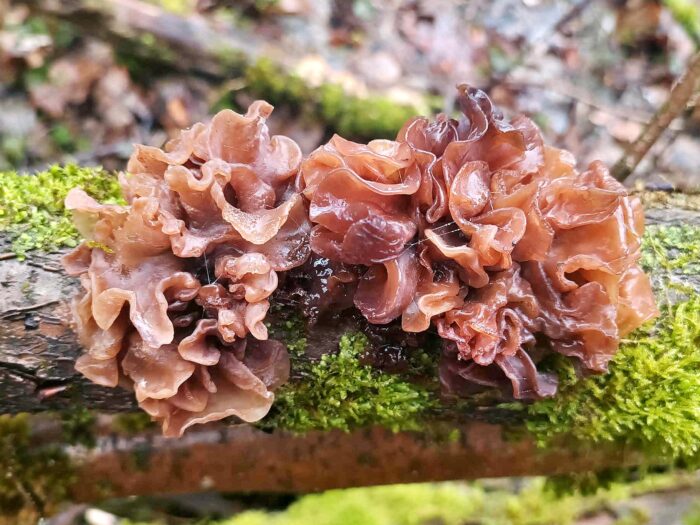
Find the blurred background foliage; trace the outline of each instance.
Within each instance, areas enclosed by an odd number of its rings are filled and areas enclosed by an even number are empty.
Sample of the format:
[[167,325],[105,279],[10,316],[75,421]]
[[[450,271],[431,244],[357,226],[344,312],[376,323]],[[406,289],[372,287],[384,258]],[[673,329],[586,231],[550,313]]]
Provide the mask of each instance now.
[[[697,0],[495,0],[491,1],[353,0],[119,0],[55,2],[48,0],[0,0],[0,170],[36,170],[54,162],[76,161],[83,165],[102,165],[108,169],[122,168],[134,142],[157,144],[222,107],[245,108],[255,98],[265,98],[278,107],[272,120],[273,132],[290,135],[308,152],[337,132],[354,139],[392,138],[408,116],[453,110],[454,85],[463,81],[488,90],[493,99],[509,114],[526,113],[541,126],[548,141],[572,150],[584,165],[595,158],[613,164],[664,100],[672,83],[700,42],[700,5]],[[672,124],[635,175],[635,179],[654,187],[698,190],[697,166],[700,162],[700,106],[693,103],[685,115]]]

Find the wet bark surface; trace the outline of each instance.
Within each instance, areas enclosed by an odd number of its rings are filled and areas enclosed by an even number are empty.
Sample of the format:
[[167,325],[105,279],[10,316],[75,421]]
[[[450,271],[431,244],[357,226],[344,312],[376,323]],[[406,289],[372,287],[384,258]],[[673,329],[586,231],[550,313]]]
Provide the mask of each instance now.
[[[60,254],[31,254],[24,262],[8,256],[0,261],[0,413],[36,412],[62,410],[77,405],[106,412],[120,412],[133,410],[136,406],[131,393],[120,389],[110,389],[94,385],[75,372],[72,364],[81,351],[75,335],[69,326],[69,302],[78,290],[77,280],[66,276],[61,269]],[[675,208],[648,209],[647,224],[700,224],[700,212]],[[338,325],[330,326],[318,325],[309,336],[309,355],[314,356],[315,341],[338,340]],[[699,276],[680,273],[677,277],[678,281],[698,289],[700,285]]]

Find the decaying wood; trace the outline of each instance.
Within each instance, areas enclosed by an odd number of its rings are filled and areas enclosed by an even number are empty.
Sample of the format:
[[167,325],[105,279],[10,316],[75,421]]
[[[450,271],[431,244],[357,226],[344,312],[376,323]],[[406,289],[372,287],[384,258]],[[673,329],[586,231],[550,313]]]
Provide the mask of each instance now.
[[76,281],[62,273],[58,254],[50,255],[30,255],[27,260],[8,259],[0,261],[0,382],[0,413],[35,412],[49,410],[63,410],[77,403],[100,410],[114,411],[131,410],[135,406],[130,393],[116,389],[106,389],[98,387],[78,376],[73,369],[74,361],[81,351],[73,333],[68,326],[69,300],[78,290]]
[[[641,460],[636,453],[602,448],[579,450],[566,444],[541,450],[527,437],[505,439],[503,426],[466,418],[466,422],[454,422],[460,437],[456,440],[417,433],[394,433],[381,429],[366,429],[347,434],[340,432],[313,432],[299,436],[277,431],[270,433],[245,425],[235,426],[214,425],[193,429],[180,439],[167,440],[152,432],[132,437],[117,436],[109,426],[98,437],[96,448],[67,447],[78,468],[78,481],[71,489],[71,496],[80,502],[130,494],[178,493],[201,490],[294,492],[387,483],[572,472],[635,464]],[[0,413],[34,412],[42,423],[35,428],[39,442],[61,443],[60,412],[79,406],[101,412],[118,413],[135,409],[131,392],[94,386],[73,371],[73,362],[81,350],[67,324],[68,301],[77,289],[76,281],[56,271],[59,255],[34,255],[25,262],[10,258],[0,261],[0,405]],[[648,223],[700,225],[700,212],[676,208],[660,208],[647,210]],[[699,275],[679,274],[678,279],[697,288]]]
[[[201,14],[191,13],[186,16],[176,14],[144,0],[29,0],[21,2],[37,15],[69,22],[79,29],[82,34],[99,38],[113,44],[115,48],[144,59],[145,63],[154,62],[166,65],[169,70],[185,72],[226,81],[236,75],[235,67],[254,63],[261,58],[269,59],[284,71],[292,71],[308,51],[292,46],[282,46],[274,39],[264,38],[253,31],[226,23],[219,22]],[[341,55],[332,50],[326,50],[327,65],[342,62]]]
[[172,494],[211,490],[233,492],[310,492],[328,489],[398,483],[546,474],[560,474],[634,465],[641,459],[637,452],[606,448],[575,450],[568,448],[538,449],[532,441],[505,439],[501,426],[476,422],[459,427],[460,437],[456,440],[437,440],[418,433],[393,433],[387,429],[375,428],[349,433],[337,431],[312,432],[299,437],[279,432],[267,433],[245,425],[211,430],[196,430],[180,440],[169,440],[159,437],[128,439],[100,439],[98,447],[77,458],[83,462],[78,468],[79,481],[72,489],[71,497],[76,501],[93,501],[105,497],[105,488],[110,497],[131,495]]

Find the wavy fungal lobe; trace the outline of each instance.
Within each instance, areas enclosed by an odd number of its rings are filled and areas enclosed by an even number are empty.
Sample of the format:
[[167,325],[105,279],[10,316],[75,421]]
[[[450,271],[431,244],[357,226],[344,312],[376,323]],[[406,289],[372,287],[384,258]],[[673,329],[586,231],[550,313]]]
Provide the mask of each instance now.
[[285,282],[301,281],[313,303],[298,301],[311,322],[355,308],[370,325],[398,325],[404,334],[435,331],[442,340],[439,377],[444,394],[467,396],[480,389],[496,387],[516,399],[535,399],[556,394],[556,377],[537,368],[543,358],[553,352],[575,359],[585,371],[604,373],[622,337],[658,313],[647,276],[639,268],[643,210],[599,161],[578,172],[572,154],[545,145],[537,125],[523,116],[507,122],[482,91],[459,85],[460,119],[416,117],[405,124],[395,141],[379,140],[361,145],[336,136],[305,158],[291,138],[269,135],[265,121],[273,107],[258,100],[243,116],[227,109],[188,130],[161,149],[138,145],[120,181],[128,206],[101,205],[76,188],[65,201],[86,241],[64,259],[67,272],[80,277],[84,292],[73,303],[75,327],[85,350],[75,367],[96,384],[132,388],[141,407],[162,424],[165,435],[178,436],[189,426],[233,416],[252,423],[265,416],[274,400],[273,391],[290,377],[290,363],[285,344],[269,338],[264,320]]

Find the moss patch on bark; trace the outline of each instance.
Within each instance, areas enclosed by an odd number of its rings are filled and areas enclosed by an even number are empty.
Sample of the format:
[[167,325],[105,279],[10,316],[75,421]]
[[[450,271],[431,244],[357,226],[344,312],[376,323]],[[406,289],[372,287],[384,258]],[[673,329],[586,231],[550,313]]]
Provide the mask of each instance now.
[[304,368],[298,371],[304,380],[283,387],[277,392],[272,414],[262,422],[263,426],[299,432],[336,429],[347,431],[357,428],[378,425],[395,431],[421,429],[423,416],[439,404],[434,393],[402,376],[383,372],[361,362],[360,357],[367,344],[367,337],[360,333],[347,333],[340,338],[338,353],[324,355],[316,362],[306,362],[296,359],[295,364]]
[[66,247],[76,246],[79,241],[79,235],[72,223],[70,211],[65,208],[64,200],[69,190],[75,187],[80,187],[100,202],[109,203],[122,203],[117,177],[99,168],[83,168],[73,165],[53,166],[44,171],[33,174],[25,174],[13,172],[0,172],[0,233],[9,241],[10,249],[22,260],[30,250],[53,251]]
[[526,426],[544,447],[563,437],[590,444],[611,442],[641,450],[654,460],[693,462],[700,451],[700,329],[700,294],[693,278],[700,275],[700,228],[688,225],[649,226],[644,240],[642,264],[653,276],[654,286],[661,308],[660,317],[623,340],[620,350],[613,360],[608,374],[579,379],[570,363],[563,359],[556,360],[552,367],[560,373],[561,386],[557,397],[527,406]]

